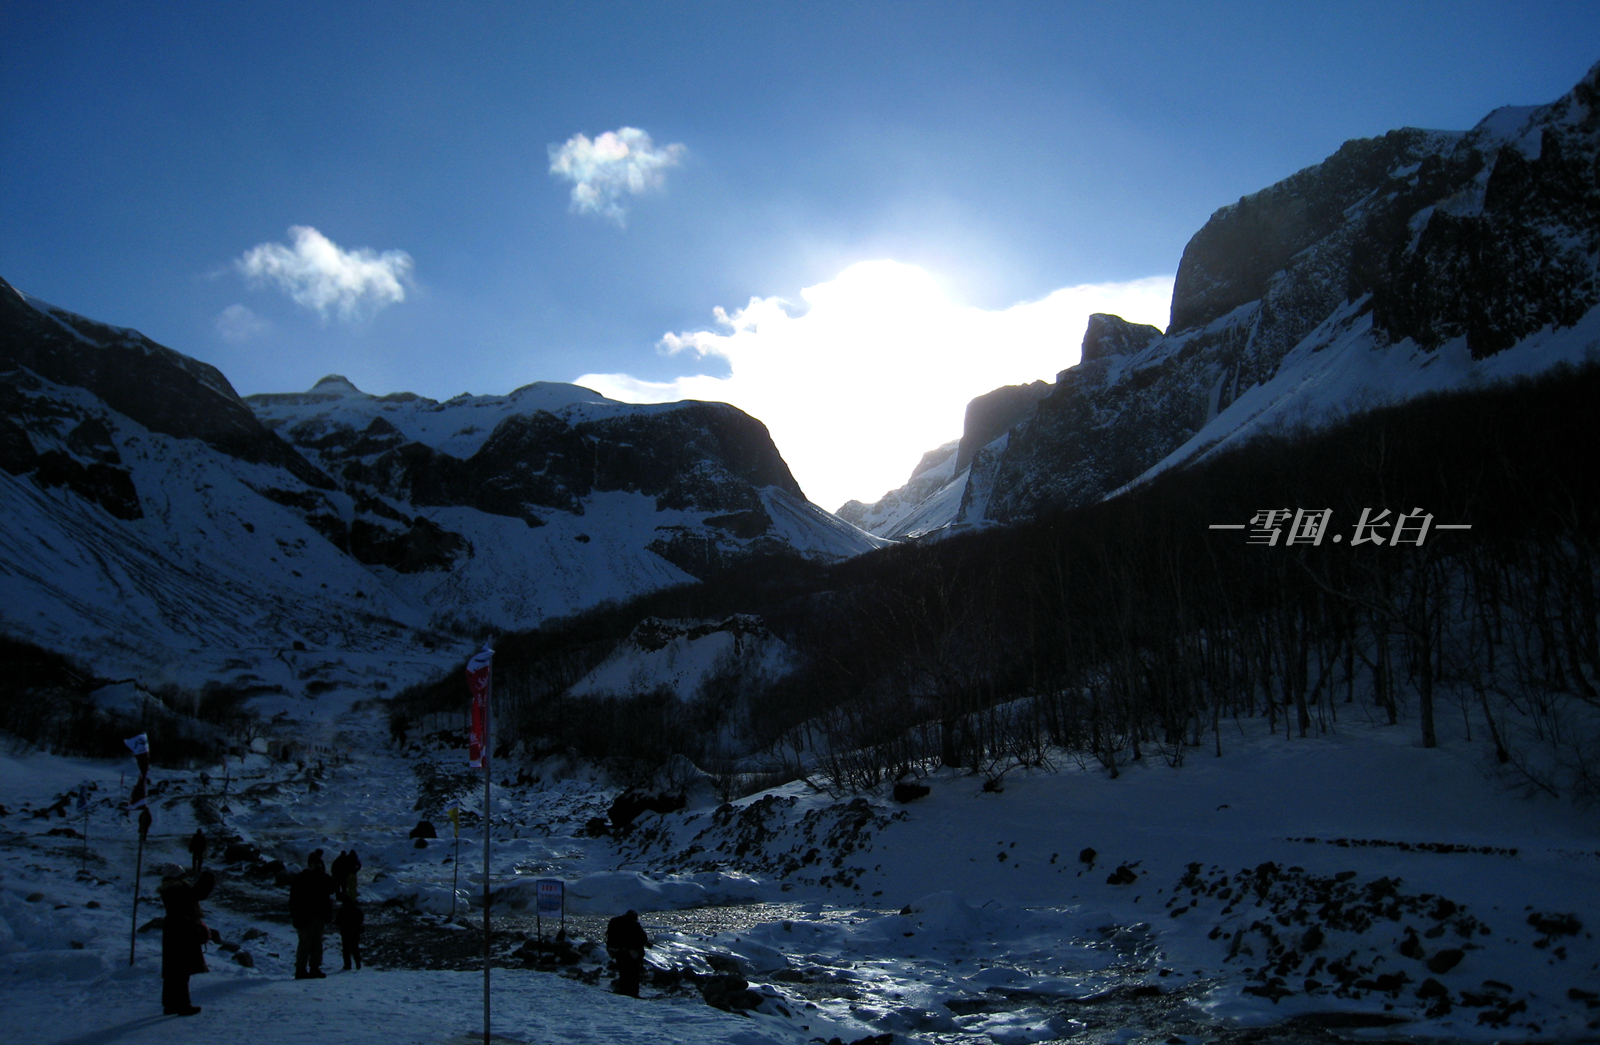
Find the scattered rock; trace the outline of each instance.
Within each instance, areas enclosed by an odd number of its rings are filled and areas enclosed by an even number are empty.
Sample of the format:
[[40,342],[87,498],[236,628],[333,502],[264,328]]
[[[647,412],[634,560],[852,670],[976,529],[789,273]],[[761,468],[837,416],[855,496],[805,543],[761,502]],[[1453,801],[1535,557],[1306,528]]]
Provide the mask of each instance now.
[[1137,873],[1127,864],[1122,864],[1106,878],[1106,883],[1112,885],[1124,885],[1136,883],[1138,877]]
[[255,862],[259,861],[262,855],[260,848],[252,844],[237,841],[227,843],[223,855],[223,863]]
[[429,820],[421,820],[411,831],[407,837],[418,840],[429,839],[436,839],[438,836],[434,826]]
[[240,950],[234,954],[233,959],[239,965],[246,968],[255,968],[255,963],[253,957],[248,951]]
[[616,831],[625,831],[640,814],[649,811],[665,814],[685,808],[688,799],[684,793],[654,795],[635,790],[628,790],[617,796],[608,809],[609,820]]
[[900,782],[895,784],[893,791],[893,798],[896,802],[907,804],[927,796],[930,792],[930,787],[924,784],[909,782]]
[[1438,974],[1446,973],[1458,965],[1465,958],[1464,951],[1458,948],[1451,948],[1436,952],[1426,963],[1429,971]]
[[748,982],[741,976],[734,973],[720,973],[703,979],[700,985],[702,996],[707,1004],[724,1011],[756,1009],[762,1003],[762,995],[749,989]]

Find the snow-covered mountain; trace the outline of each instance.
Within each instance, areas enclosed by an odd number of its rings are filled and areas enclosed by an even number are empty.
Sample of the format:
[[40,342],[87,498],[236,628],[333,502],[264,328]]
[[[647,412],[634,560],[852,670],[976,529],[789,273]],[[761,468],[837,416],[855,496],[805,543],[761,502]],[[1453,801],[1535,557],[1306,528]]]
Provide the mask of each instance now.
[[1053,387],[1041,380],[1025,385],[1003,386],[970,401],[965,413],[962,437],[925,454],[906,485],[890,492],[873,505],[851,500],[838,510],[839,517],[881,537],[895,540],[920,537],[945,527],[959,514],[974,462],[984,450],[1003,444],[1011,428],[1032,414],[1038,401],[1050,393]]
[[1167,332],[1102,315],[1091,318],[1081,358],[1010,432],[976,450],[965,474],[955,468],[943,484],[911,486],[845,515],[879,534],[926,533],[944,527],[1020,520],[1047,510],[1093,502],[1171,467],[1189,464],[1259,433],[1319,425],[1359,410],[1433,391],[1535,372],[1600,353],[1600,180],[1600,68],[1597,64],[1569,94],[1546,106],[1497,109],[1467,133],[1406,129],[1348,142],[1325,161],[1217,211],[1187,245],[1177,275]]
[[107,671],[216,676],[224,662],[252,677],[285,649],[355,650],[430,661],[434,630],[530,627],[547,618],[692,579],[710,569],[774,554],[839,559],[882,543],[807,502],[760,422],[727,405],[695,402],[647,406],[618,404],[577,386],[535,383],[506,396],[463,396],[441,404],[412,395],[370,396],[333,377],[306,394],[239,398],[221,372],[141,336],[46,305],[0,282],[0,627],[9,634],[67,651]]

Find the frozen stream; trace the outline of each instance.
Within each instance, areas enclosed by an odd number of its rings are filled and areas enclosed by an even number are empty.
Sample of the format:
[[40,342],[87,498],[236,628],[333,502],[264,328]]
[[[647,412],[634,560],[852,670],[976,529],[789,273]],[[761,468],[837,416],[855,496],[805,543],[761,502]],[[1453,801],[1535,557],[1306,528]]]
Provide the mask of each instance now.
[[[1096,933],[1047,939],[1037,932],[1078,922],[1076,912],[1050,909],[1005,912],[1015,926],[1037,930],[1033,936],[1009,939],[996,932],[965,938],[946,933],[924,953],[885,953],[868,945],[888,924],[928,926],[928,913],[840,907],[818,903],[762,902],[643,913],[641,919],[654,942],[648,961],[667,974],[645,989],[645,999],[670,993],[671,970],[726,971],[735,960],[753,988],[766,996],[763,1012],[779,1005],[802,1018],[807,1011],[922,1041],[954,1045],[1066,1041],[1090,1043],[1115,1042],[1324,1043],[1357,1039],[1372,1042],[1382,1026],[1403,1021],[1307,1014],[1280,1024],[1250,1029],[1224,1028],[1193,1004],[1216,985],[1214,980],[1162,966],[1153,937],[1144,926],[1104,926]],[[604,940],[606,917],[569,914],[564,925],[573,940]],[[536,921],[521,911],[498,917],[497,925],[532,934]],[[553,939],[560,920],[542,919],[544,938]],[[916,930],[899,929],[899,940],[915,939]]]

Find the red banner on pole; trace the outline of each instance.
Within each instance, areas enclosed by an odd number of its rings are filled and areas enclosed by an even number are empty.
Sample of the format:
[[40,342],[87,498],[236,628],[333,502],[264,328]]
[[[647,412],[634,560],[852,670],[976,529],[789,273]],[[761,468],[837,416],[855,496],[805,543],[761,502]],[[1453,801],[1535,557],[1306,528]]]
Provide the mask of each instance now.
[[493,652],[486,643],[483,649],[469,660],[467,667],[467,679],[470,701],[469,764],[471,768],[481,768],[486,762],[488,753],[485,749],[488,706],[491,681],[491,664]]

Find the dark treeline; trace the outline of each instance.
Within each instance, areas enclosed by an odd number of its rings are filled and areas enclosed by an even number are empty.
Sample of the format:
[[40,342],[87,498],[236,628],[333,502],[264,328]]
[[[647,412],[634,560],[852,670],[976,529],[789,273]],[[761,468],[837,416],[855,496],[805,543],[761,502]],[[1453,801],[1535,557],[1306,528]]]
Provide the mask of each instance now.
[[245,707],[249,695],[212,683],[197,691],[169,685],[148,692],[127,679],[137,696],[111,712],[98,705],[93,693],[118,681],[99,677],[71,658],[23,640],[0,636],[0,729],[22,743],[53,752],[104,758],[131,757],[124,741],[138,733],[147,733],[155,765],[186,766],[212,760],[242,739],[246,743],[258,724]]
[[[1600,793],[1600,637],[1596,602],[1597,452],[1591,405],[1600,401],[1600,365],[1513,383],[1429,397],[1365,413],[1318,432],[1278,432],[1103,503],[1026,523],[893,548],[828,568],[781,561],[595,612],[502,641],[496,663],[498,698],[536,750],[564,749],[639,766],[715,756],[710,739],[736,723],[743,749],[848,790],[945,764],[997,777],[1014,765],[1045,765],[1066,753],[1116,772],[1125,762],[1155,755],[1177,764],[1196,750],[1222,751],[1225,719],[1262,716],[1291,740],[1332,728],[1342,714],[1374,715],[1436,745],[1441,725],[1487,745],[1507,771],[1532,788],[1587,797]],[[803,668],[752,693],[725,678],[688,703],[647,692],[577,700],[562,695],[645,616],[703,618],[754,612],[803,656]],[[1249,524],[1262,510],[1332,512],[1320,544],[1287,544],[1289,519],[1274,546],[1250,542],[1255,530],[1209,530],[1210,524]],[[1410,543],[1352,543],[1364,508],[1388,524],[1412,510]],[[408,692],[396,714],[461,703],[458,678]],[[1414,540],[1423,513],[1432,517],[1424,539]]]

